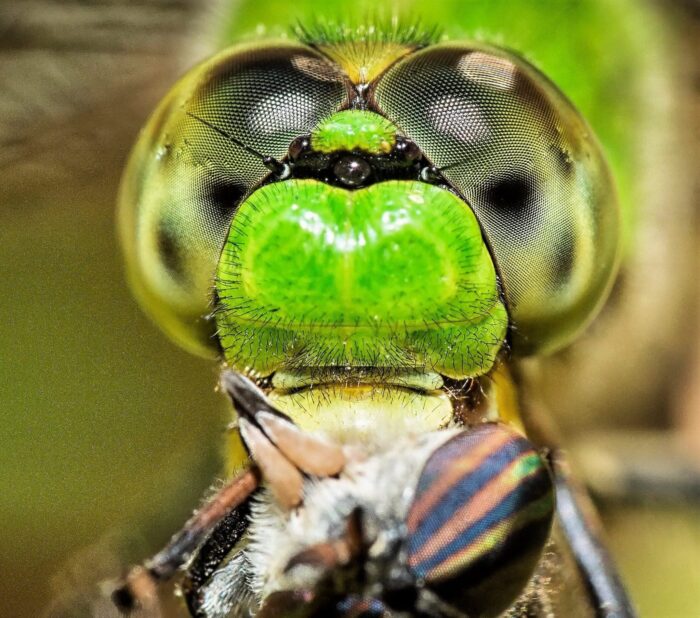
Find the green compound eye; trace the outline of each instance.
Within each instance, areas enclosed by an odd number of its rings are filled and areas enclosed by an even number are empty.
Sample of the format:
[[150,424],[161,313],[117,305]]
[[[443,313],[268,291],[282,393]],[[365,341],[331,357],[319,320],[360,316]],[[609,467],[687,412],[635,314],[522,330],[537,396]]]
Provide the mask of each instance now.
[[120,200],[120,230],[132,286],[142,304],[172,339],[195,353],[210,355],[216,353],[215,324],[204,317],[210,313],[216,267],[234,211],[244,197],[270,173],[257,153],[281,159],[295,137],[309,132],[348,100],[346,79],[334,65],[306,46],[284,42],[277,44],[243,46],[230,49],[190,71],[169,93],[150,119],[133,151],[122,185]]
[[484,230],[501,277],[511,321],[513,350],[521,354],[550,351],[567,344],[594,315],[608,292],[617,265],[619,217],[612,179],[598,144],[580,115],[550,81],[526,62],[502,50],[461,44],[440,44],[408,56],[389,69],[374,86],[374,105],[422,149],[428,158],[473,208]]

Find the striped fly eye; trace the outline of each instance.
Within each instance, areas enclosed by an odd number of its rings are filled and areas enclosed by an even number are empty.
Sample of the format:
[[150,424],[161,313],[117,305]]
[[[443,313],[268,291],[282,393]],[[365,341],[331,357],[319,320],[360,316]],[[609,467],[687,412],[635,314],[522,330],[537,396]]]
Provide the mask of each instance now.
[[549,470],[533,445],[518,434],[500,425],[488,424],[459,434],[448,441],[432,454],[420,476],[414,501],[408,513],[407,526],[408,567],[414,577],[448,604],[459,608],[470,616],[496,616],[506,609],[517,597],[530,579],[549,534],[554,510],[554,490]]

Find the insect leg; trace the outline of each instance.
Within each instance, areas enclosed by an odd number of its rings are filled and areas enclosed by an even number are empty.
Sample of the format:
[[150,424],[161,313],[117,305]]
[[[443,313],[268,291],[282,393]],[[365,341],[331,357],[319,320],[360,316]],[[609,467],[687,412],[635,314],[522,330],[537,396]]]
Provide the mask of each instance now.
[[565,458],[561,451],[553,451],[550,456],[556,487],[557,511],[561,525],[568,540],[576,561],[585,581],[594,606],[599,618],[635,618],[636,614],[612,559],[600,538],[600,527],[595,510],[585,490],[576,483],[571,474]]
[[112,594],[112,600],[122,612],[128,613],[148,603],[157,583],[170,579],[187,560],[212,529],[234,509],[246,501],[259,485],[261,477],[259,469],[252,465],[230,481],[194,515],[160,552],[140,566],[134,567]]
[[221,375],[221,386],[229,396],[239,416],[239,431],[244,442],[279,504],[285,508],[290,509],[299,505],[303,496],[303,474],[323,477],[337,475],[346,464],[345,454],[341,446],[301,430],[285,415],[271,405],[262,391],[252,381],[227,369]]
[[[200,547],[194,559],[187,570],[181,586],[186,603],[192,616],[199,617],[205,617],[210,615],[205,606],[208,605],[206,597],[211,596],[209,588],[212,588],[212,576],[221,569],[224,562],[238,543],[247,529],[250,510],[250,502],[246,501],[234,509],[216,525],[208,537]],[[242,568],[237,564],[239,571]]]

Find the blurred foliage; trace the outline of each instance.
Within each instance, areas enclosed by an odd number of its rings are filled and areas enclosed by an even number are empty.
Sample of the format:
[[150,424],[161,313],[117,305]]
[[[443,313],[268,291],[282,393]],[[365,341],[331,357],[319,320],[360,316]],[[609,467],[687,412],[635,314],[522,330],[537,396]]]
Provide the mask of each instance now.
[[698,606],[700,602],[700,507],[691,505],[623,504],[618,504],[603,507],[602,514],[611,549],[617,560],[640,616],[644,618],[689,618],[699,615]]

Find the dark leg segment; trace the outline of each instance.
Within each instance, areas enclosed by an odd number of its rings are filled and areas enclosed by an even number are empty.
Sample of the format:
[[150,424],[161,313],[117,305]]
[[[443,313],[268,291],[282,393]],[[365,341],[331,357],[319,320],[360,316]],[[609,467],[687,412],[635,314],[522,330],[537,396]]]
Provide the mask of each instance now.
[[561,451],[553,451],[550,457],[556,485],[557,509],[559,520],[587,586],[599,618],[635,618],[636,614],[612,559],[601,539],[601,528],[594,508],[586,491],[576,483],[569,470],[565,457]]
[[236,508],[217,524],[209,536],[199,549],[195,558],[189,567],[182,583],[182,588],[186,602],[192,616],[197,617],[203,616],[201,591],[206,585],[210,577],[219,567],[241,538],[247,528],[251,502],[247,501]]
[[165,548],[141,566],[133,568],[124,580],[112,594],[113,603],[124,613],[128,613],[142,606],[146,597],[151,596],[157,582],[169,580],[189,558],[214,527],[233,510],[242,505],[257,488],[260,482],[260,474],[257,466],[251,466],[228,483],[191,518],[179,532],[175,534]]

